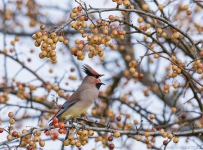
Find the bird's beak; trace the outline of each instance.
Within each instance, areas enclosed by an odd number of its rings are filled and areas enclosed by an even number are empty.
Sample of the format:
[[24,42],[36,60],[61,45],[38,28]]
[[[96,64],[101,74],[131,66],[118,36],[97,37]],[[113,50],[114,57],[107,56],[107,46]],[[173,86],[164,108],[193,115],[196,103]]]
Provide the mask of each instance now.
[[105,84],[101,82],[100,84],[105,85]]

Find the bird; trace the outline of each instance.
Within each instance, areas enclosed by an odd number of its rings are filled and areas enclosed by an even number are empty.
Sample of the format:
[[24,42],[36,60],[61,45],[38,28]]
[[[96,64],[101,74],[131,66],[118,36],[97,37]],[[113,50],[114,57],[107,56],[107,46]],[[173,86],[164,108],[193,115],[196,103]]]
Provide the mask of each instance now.
[[84,66],[83,64],[83,70],[87,75],[83,80],[81,84],[78,88],[66,101],[59,110],[52,118],[50,121],[49,125],[51,126],[52,124],[52,119],[55,117],[57,117],[60,122],[63,122],[74,119],[75,118],[90,108],[93,103],[97,98],[99,94],[99,90],[101,86],[106,84],[102,83],[99,77],[104,76],[98,73],[93,69],[89,66],[85,64]]

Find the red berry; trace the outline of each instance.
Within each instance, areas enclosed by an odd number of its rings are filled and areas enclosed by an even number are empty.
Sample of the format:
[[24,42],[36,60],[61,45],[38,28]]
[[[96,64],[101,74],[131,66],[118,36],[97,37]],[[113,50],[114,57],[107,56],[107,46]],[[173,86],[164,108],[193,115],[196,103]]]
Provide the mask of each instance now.
[[117,117],[116,118],[116,119],[118,122],[121,121],[121,117],[119,116]]
[[75,71],[75,68],[71,68],[70,71],[73,72]]
[[80,40],[80,44],[84,44],[83,45],[85,44],[84,40]]
[[57,139],[58,137],[58,133],[55,132],[53,135],[53,138]]
[[59,125],[60,124],[56,123],[52,125],[56,128],[60,127],[59,126]]
[[27,61],[30,62],[31,62],[31,58],[28,58]]
[[85,21],[88,21],[88,17],[86,15],[84,18]]
[[108,139],[108,141],[112,141],[113,140],[113,136],[109,136]]
[[76,8],[80,11],[83,9],[81,8],[83,7],[79,6]]
[[8,115],[8,117],[13,118],[14,117],[14,113],[13,112],[9,112]]
[[4,131],[3,128],[0,128],[0,133],[2,133]]
[[65,127],[65,124],[62,122],[59,123],[59,128],[62,129]]
[[110,25],[110,29],[114,30],[115,28],[115,26],[114,25]]
[[46,136],[50,135],[50,132],[47,130],[44,131],[44,132]]
[[33,147],[29,146],[28,145],[27,150],[32,150],[32,148]]
[[17,137],[18,135],[18,134],[15,130],[12,134],[13,137]]
[[74,56],[77,56],[77,51],[75,51],[74,54]]
[[145,76],[141,73],[139,75],[140,80],[141,79]]
[[59,110],[62,106],[62,104],[58,105],[58,106]]
[[64,129],[63,130],[63,134],[67,134],[68,130]]
[[61,135],[64,131],[63,130],[65,129],[60,129],[62,128],[58,129],[58,131]]
[[109,148],[112,149],[114,149],[114,144],[112,142],[110,145],[109,143]]
[[51,120],[53,120],[53,123],[58,123],[58,119],[59,118],[55,117]]
[[181,116],[182,119],[185,119],[186,118],[186,114],[184,112]]
[[200,53],[201,57],[203,54],[203,50],[201,50]]
[[122,35],[122,31],[120,30],[118,30],[117,33],[118,35]]
[[166,145],[169,143],[167,142],[169,141],[165,140],[163,141],[163,145],[167,146]]

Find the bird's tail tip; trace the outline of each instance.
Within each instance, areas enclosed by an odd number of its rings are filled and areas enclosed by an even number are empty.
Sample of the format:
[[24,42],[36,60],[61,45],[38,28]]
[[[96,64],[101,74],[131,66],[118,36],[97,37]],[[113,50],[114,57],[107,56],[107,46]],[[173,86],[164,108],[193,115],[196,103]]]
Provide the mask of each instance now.
[[[52,126],[53,124],[52,118],[49,123],[49,126]],[[47,131],[48,133],[48,129],[47,129],[45,130],[44,131],[45,135]]]

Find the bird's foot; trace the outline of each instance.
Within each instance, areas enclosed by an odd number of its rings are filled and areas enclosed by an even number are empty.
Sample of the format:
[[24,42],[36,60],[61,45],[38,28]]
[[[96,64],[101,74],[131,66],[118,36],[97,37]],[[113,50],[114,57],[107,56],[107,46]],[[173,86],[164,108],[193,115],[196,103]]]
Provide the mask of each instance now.
[[71,128],[75,128],[75,124],[74,126],[72,119],[71,121],[69,121],[70,126],[71,124]]

